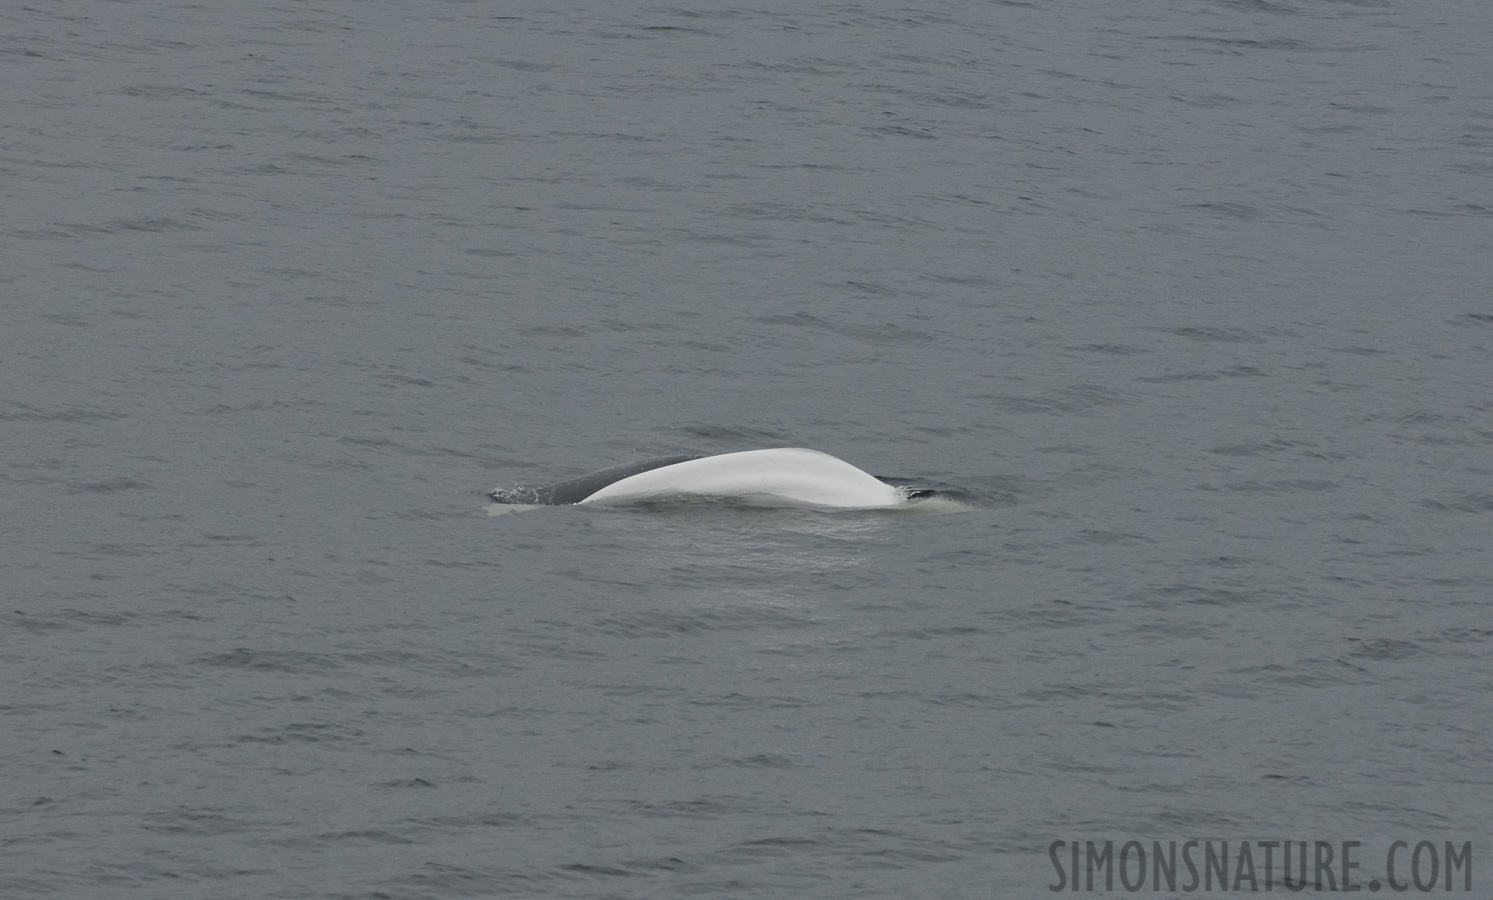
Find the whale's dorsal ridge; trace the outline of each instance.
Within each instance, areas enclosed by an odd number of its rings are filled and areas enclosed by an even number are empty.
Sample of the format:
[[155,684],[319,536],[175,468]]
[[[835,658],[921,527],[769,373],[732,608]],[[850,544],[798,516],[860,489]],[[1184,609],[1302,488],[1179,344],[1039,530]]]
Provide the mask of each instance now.
[[628,463],[541,488],[493,492],[490,497],[499,502],[555,505],[585,503],[635,503],[690,496],[739,498],[776,505],[800,505],[850,509],[888,508],[906,503],[906,493],[829,454],[805,448],[774,448],[705,456],[677,455]]

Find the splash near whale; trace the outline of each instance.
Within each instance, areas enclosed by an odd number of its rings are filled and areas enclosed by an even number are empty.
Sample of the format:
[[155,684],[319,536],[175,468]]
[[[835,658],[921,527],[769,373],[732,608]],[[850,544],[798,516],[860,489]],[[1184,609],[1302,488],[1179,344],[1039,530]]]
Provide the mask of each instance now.
[[745,451],[709,456],[678,455],[649,459],[611,467],[587,475],[538,488],[497,489],[487,494],[495,503],[507,505],[635,504],[699,498],[732,500],[753,505],[859,510],[894,509],[937,493],[891,484],[831,455],[806,448],[777,448]]

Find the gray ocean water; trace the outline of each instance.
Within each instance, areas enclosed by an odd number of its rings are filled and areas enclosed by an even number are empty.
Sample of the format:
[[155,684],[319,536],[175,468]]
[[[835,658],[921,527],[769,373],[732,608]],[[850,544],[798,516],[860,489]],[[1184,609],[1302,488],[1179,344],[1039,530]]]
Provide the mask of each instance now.
[[[1049,895],[1052,840],[1362,840],[1365,882],[1390,840],[1473,840],[1480,889],[1493,817],[1493,291],[1493,17],[1484,3],[1326,0],[847,3],[820,6],[39,0],[0,12],[0,898],[1033,897]],[[812,446],[876,474],[952,485],[975,499],[964,514],[835,513],[704,504],[639,509],[557,508],[490,518],[481,493],[666,453],[714,453],[773,446]]]

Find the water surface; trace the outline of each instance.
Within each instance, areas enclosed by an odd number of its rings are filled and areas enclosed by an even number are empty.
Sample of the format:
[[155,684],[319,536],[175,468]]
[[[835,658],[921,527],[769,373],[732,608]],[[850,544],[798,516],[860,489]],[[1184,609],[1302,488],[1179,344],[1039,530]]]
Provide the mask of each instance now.
[[[0,563],[3,567],[0,893],[7,897],[1014,897],[1047,894],[1051,840],[1362,840],[1365,882],[1393,839],[1487,842],[1490,649],[1493,128],[1486,65],[1493,24],[1480,5],[1401,2],[854,3],[807,11],[621,4],[179,3],[73,1],[0,11],[5,130],[0,137]],[[484,490],[561,479],[647,455],[812,446],[876,474],[954,484],[979,500],[964,516],[896,516],[697,505],[483,515]]]

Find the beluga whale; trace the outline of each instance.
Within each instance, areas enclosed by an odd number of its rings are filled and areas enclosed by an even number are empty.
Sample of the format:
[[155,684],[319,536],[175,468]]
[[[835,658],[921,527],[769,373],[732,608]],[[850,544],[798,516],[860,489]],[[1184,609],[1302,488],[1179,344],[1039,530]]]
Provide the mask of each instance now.
[[659,457],[627,463],[539,488],[498,489],[487,494],[495,503],[512,505],[633,504],[689,499],[725,499],[749,505],[857,510],[893,509],[936,493],[891,484],[829,454],[806,448],[772,448],[705,456],[681,455]]

